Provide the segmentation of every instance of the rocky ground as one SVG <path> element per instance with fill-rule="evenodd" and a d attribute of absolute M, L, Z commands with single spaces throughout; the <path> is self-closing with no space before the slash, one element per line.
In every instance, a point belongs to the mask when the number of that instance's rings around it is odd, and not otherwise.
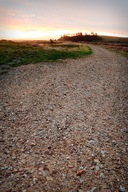
<path fill-rule="evenodd" d="M 128 164 L 127 152 L 128 150 L 127 135 L 128 121 L 127 117 L 128 107 L 127 98 L 128 90 L 128 60 L 122 56 L 108 50 L 94 46 L 91 46 L 93 53 L 92 55 L 77 59 L 70 59 L 54 63 L 42 63 L 29 65 L 11 69 L 8 73 L 0 75 L 0 87 L 1 91 L 0 102 L 1 138 L 0 136 L 1 152 L 1 162 L 0 191 L 3 192 L 95 192 L 124 192 L 128 191 L 128 172 L 127 168 Z"/>

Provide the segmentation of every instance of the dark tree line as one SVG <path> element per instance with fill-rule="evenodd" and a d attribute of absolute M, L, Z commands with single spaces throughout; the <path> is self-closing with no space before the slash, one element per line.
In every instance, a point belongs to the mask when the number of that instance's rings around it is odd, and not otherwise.
<path fill-rule="evenodd" d="M 85 35 L 81 35 L 83 34 L 80 32 L 75 34 L 69 35 L 66 34 L 62 36 L 61 37 L 59 40 L 64 41 L 70 41 L 74 42 L 83 41 L 91 41 L 89 42 L 93 41 L 92 42 L 98 41 L 102 41 L 102 38 L 101 37 L 96 34 L 98 33 L 95 33 L 91 32 L 91 35 L 87 35 L 85 32 Z"/>

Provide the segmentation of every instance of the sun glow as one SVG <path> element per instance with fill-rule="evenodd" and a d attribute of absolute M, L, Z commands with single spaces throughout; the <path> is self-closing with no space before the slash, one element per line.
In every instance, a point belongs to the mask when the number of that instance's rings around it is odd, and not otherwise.
<path fill-rule="evenodd" d="M 51 35 L 51 33 L 47 32 L 38 31 L 34 30 L 30 31 L 32 30 L 28 31 L 30 30 L 24 31 L 12 31 L 4 30 L 6 31 L 2 32 L 1 36 L 3 37 L 1 38 L 12 39 L 36 39 L 41 38 L 41 39 L 45 37 L 47 37 Z"/>
<path fill-rule="evenodd" d="M 0 38 L 3 39 L 25 39 L 23 40 L 30 39 L 35 39 L 35 40 L 37 39 L 48 40 L 52 38 L 53 39 L 57 39 L 61 37 L 63 35 L 69 33 L 69 31 L 67 30 L 63 30 L 59 29 L 61 30 L 47 29 L 38 29 L 30 30 L 32 29 L 18 30 L 7 30 L 3 29 L 5 30 L 0 30 Z"/>
<path fill-rule="evenodd" d="M 70 34 L 74 34 L 80 31 L 76 30 L 78 29 L 68 30 L 60 29 L 56 30 L 53 28 L 41 28 L 31 29 L 30 27 L 26 29 L 25 25 L 23 28 L 23 29 L 18 30 L 14 30 L 10 29 L 11 30 L 2 29 L 1 27 L 0 34 L 0 38 L 3 39 L 21 40 L 45 40 L 54 39 L 58 39 L 65 34 L 72 35 Z M 122 36 L 115 33 L 109 33 L 102 31 L 97 32 L 98 36 L 99 35 L 110 36 Z M 87 34 L 91 34 L 91 32 L 85 30 L 80 30 L 84 36 L 87 32 Z M 92 32 L 96 32 L 97 31 L 94 31 Z"/>

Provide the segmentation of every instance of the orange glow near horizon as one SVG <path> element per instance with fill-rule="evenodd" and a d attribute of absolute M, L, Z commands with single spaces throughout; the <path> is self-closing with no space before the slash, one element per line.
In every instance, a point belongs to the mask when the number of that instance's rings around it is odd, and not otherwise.
<path fill-rule="evenodd" d="M 34 40 L 39 39 L 46 40 L 53 39 L 57 39 L 61 37 L 62 35 L 70 33 L 70 31 L 66 30 L 48 30 L 44 29 L 43 31 L 41 30 L 42 31 L 38 30 L 19 30 L 21 31 L 15 30 L 16 31 L 9 30 L 5 30 L 3 31 L 1 36 L 0 38 L 3 39 L 24 39 L 26 40 L 29 39 L 27 40 L 32 39 L 32 40 L 36 39 Z"/>
<path fill-rule="evenodd" d="M 45 29 L 32 30 L 26 29 L 28 30 L 3 30 L 1 34 L 2 34 L 0 38 L 0 39 L 21 40 L 45 40 L 54 39 L 58 39 L 65 34 L 74 34 L 78 32 L 82 32 L 83 35 L 85 35 L 85 32 L 88 34 L 92 33 L 90 31 L 76 30 L 67 30 L 61 29 L 57 30 L 53 29 L 50 30 L 50 28 L 43 28 Z M 92 32 L 96 33 L 95 32 L 99 35 L 108 36 L 117 36 L 128 37 L 124 35 L 119 35 L 115 33 L 111 33 L 100 31 L 98 32 L 94 31 Z"/>

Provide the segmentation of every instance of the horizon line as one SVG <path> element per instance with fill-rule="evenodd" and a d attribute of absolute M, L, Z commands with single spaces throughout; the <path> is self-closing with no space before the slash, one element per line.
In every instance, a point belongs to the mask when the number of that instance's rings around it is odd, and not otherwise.
<path fill-rule="evenodd" d="M 60 36 L 59 38 L 50 38 L 50 37 L 46 39 L 45 40 L 45 36 L 43 40 L 43 38 L 37 38 L 39 37 L 35 38 L 8 38 L 0 37 L 0 40 L 13 40 L 11 41 L 20 40 L 18 41 L 22 40 L 20 41 L 29 40 L 34 40 L 32 41 L 36 40 L 34 41 L 38 40 L 36 41 L 40 40 L 45 41 L 49 41 L 50 39 L 55 40 L 59 40 Z M 112 35 L 98 35 L 97 33 L 97 36 L 104 37 L 120 38 L 128 38 L 128 36 L 122 35 L 123 36 L 119 35 L 121 36 L 115 35 L 110 34 Z M 86 35 L 91 35 L 89 34 L 88 34 Z M 84 35 L 82 36 L 87 36 L 85 35 Z"/>

